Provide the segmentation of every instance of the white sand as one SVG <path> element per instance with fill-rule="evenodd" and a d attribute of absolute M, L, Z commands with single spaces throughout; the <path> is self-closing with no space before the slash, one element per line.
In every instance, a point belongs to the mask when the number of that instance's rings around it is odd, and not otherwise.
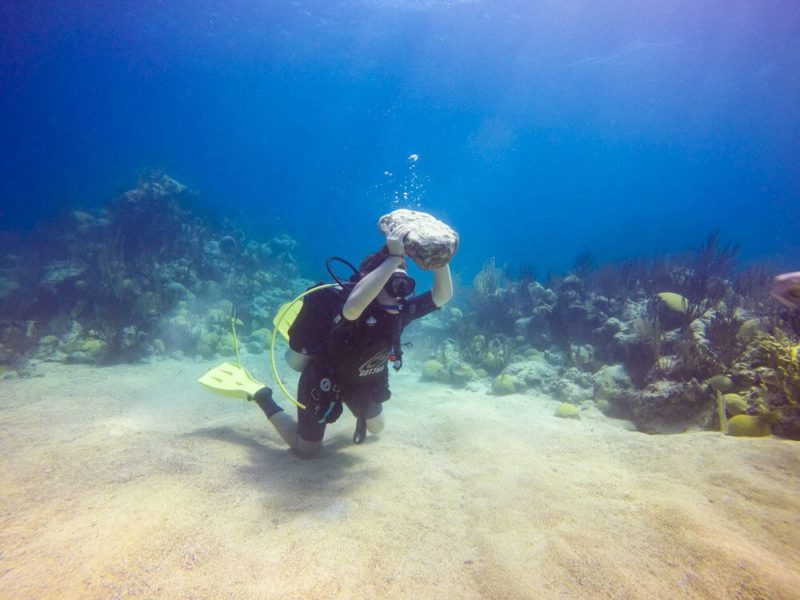
<path fill-rule="evenodd" d="M 211 363 L 171 362 L 110 368 L 40 365 L 44 377 L 0 382 L 0 453 L 0 597 L 5 598 L 764 598 L 800 598 L 800 443 L 775 439 L 745 440 L 707 433 L 654 437 L 633 432 L 593 411 L 585 410 L 580 421 L 553 418 L 556 401 L 540 396 L 495 397 L 422 384 L 409 367 L 393 378 L 394 398 L 386 405 L 387 431 L 357 447 L 351 441 L 354 419 L 348 415 L 329 428 L 324 453 L 308 462 L 288 452 L 255 404 L 216 397 L 193 382 Z"/>

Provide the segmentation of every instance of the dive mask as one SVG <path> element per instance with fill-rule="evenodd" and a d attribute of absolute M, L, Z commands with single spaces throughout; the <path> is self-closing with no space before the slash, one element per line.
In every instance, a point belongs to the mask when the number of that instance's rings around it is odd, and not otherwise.
<path fill-rule="evenodd" d="M 402 272 L 394 272 L 383 288 L 391 297 L 397 298 L 401 297 L 404 298 L 410 296 L 415 291 L 415 280 Z"/>

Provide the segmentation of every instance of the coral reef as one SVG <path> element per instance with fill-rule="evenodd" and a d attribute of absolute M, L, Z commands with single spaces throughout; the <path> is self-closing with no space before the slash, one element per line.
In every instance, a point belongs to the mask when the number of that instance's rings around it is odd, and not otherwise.
<path fill-rule="evenodd" d="M 573 273 L 551 278 L 543 284 L 526 274 L 516 280 L 491 258 L 474 278 L 462 320 L 453 326 L 449 354 L 458 355 L 459 365 L 469 364 L 478 376 L 491 376 L 493 393 L 510 389 L 509 376 L 517 392 L 535 388 L 578 407 L 592 402 L 602 413 L 631 420 L 643 432 L 670 432 L 701 428 L 740 432 L 744 416 L 755 417 L 759 432 L 766 428 L 776 435 L 800 440 L 800 362 L 796 361 L 800 317 L 767 297 L 771 270 L 757 266 L 737 273 L 734 269 L 739 248 L 734 244 L 723 244 L 718 233 L 714 231 L 696 251 L 681 255 L 596 267 L 591 254 L 578 257 Z M 731 431 L 728 424 L 736 418 L 737 428 Z"/>
<path fill-rule="evenodd" d="M 24 240 L 16 239 L 0 262 L 4 283 L 0 289 L 0 362 L 19 365 L 32 356 L 46 360 L 98 363 L 137 360 L 147 356 L 178 352 L 207 357 L 231 351 L 230 320 L 234 305 L 243 325 L 241 333 L 245 340 L 252 331 L 268 332 L 275 308 L 309 283 L 297 277 L 297 264 L 291 252 L 296 243 L 285 235 L 265 241 L 250 240 L 230 222 L 214 218 L 185 186 L 161 173 L 144 177 L 134 189 L 124 193 L 97 214 L 76 210 Z"/>
<path fill-rule="evenodd" d="M 765 266 L 734 271 L 738 246 L 723 243 L 713 232 L 697 250 L 685 255 L 599 266 L 588 252 L 576 258 L 574 271 L 537 282 L 530 267 L 514 278 L 492 258 L 481 267 L 462 306 L 449 306 L 410 326 L 405 341 L 413 341 L 422 379 L 502 396 L 536 389 L 564 403 L 559 410 L 577 414 L 590 408 L 632 421 L 643 432 L 673 432 L 701 428 L 736 435 L 775 435 L 800 440 L 800 314 L 768 298 L 771 270 Z M 230 323 L 235 318 L 242 347 L 253 352 L 265 351 L 274 313 L 281 304 L 313 283 L 299 276 L 296 241 L 284 234 L 262 240 L 249 238 L 232 222 L 214 217 L 184 185 L 162 174 L 151 174 L 98 212 L 74 211 L 27 237 L 3 233 L 4 254 L 0 258 L 0 362 L 4 379 L 23 372 L 27 359 L 98 363 L 139 360 L 151 356 L 178 354 L 206 358 L 234 352 Z"/>
<path fill-rule="evenodd" d="M 797 338 L 792 338 L 780 328 L 774 328 L 772 334 L 761 333 L 749 344 L 745 348 L 730 369 L 731 376 L 741 397 L 747 399 L 747 415 L 764 417 L 775 434 L 794 439 L 800 439 L 800 363 L 797 356 Z"/>

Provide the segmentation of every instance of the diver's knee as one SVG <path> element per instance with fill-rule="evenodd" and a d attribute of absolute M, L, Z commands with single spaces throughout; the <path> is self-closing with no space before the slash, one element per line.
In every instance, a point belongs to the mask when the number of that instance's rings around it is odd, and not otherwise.
<path fill-rule="evenodd" d="M 301 439 L 303 438 L 298 437 L 295 444 L 292 448 L 296 455 L 300 458 L 306 460 L 314 457 L 319 451 L 322 445 L 321 441 L 312 442 Z"/>
<path fill-rule="evenodd" d="M 378 434 L 384 429 L 385 423 L 384 415 L 381 413 L 374 417 L 366 420 L 366 426 L 368 431 L 373 434 Z"/>

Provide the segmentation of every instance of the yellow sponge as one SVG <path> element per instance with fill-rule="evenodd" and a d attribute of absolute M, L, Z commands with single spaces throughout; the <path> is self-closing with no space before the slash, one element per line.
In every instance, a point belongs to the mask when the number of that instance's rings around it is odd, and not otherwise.
<path fill-rule="evenodd" d="M 561 403 L 557 408 L 554 414 L 555 416 L 563 418 L 571 418 L 580 419 L 580 408 L 572 404 L 566 403 Z"/>

